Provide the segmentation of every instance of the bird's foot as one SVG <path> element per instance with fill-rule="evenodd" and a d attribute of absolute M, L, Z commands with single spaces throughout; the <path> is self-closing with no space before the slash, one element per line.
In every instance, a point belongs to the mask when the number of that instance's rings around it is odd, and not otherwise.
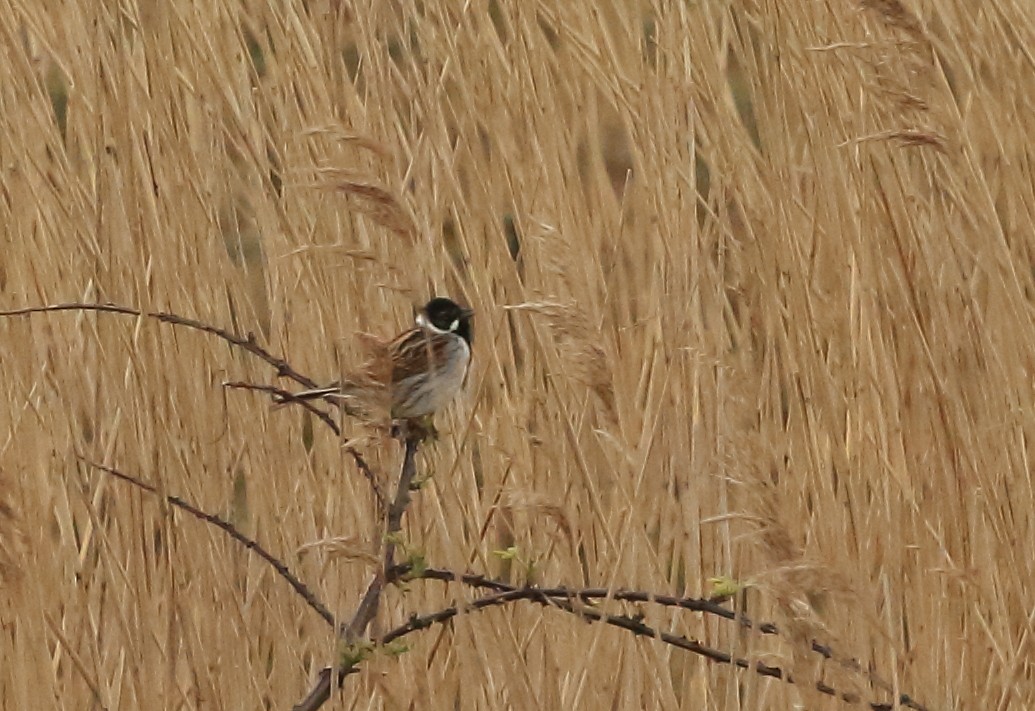
<path fill-rule="evenodd" d="M 435 440 L 439 439 L 439 433 L 434 424 L 433 415 L 426 415 L 420 417 L 395 420 L 392 425 L 392 436 L 402 440 L 409 440 L 414 439 L 418 441 L 423 441 L 428 439 Z"/>

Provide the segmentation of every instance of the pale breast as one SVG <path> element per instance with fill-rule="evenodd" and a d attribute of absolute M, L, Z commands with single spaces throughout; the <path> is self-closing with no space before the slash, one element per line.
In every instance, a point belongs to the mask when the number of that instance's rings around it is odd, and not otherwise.
<path fill-rule="evenodd" d="M 420 417 L 433 413 L 449 404 L 462 387 L 470 361 L 470 348 L 462 338 L 450 338 L 439 361 L 443 364 L 433 371 L 402 380 L 393 386 L 393 417 Z"/>

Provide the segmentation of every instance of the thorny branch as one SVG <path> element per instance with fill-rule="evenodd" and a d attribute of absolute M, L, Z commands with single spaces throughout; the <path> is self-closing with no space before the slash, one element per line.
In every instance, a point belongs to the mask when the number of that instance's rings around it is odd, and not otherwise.
<path fill-rule="evenodd" d="M 307 388 L 316 388 L 316 383 L 292 368 L 287 361 L 274 355 L 259 345 L 253 333 L 243 336 L 203 322 L 168 312 L 154 311 L 144 311 L 130 307 L 109 303 L 74 303 L 67 303 L 0 311 L 0 317 L 5 317 L 64 311 L 90 311 L 152 318 L 164 323 L 181 326 L 213 335 L 225 341 L 231 345 L 242 349 L 262 360 L 275 369 L 279 377 L 286 377 Z"/>
<path fill-rule="evenodd" d="M 575 601 L 591 604 L 598 600 L 608 599 L 631 603 L 651 603 L 666 607 L 673 607 L 712 615 L 732 621 L 747 629 L 753 629 L 765 635 L 780 635 L 777 625 L 771 622 L 757 622 L 722 605 L 707 599 L 672 596 L 641 590 L 610 589 L 603 587 L 571 588 L 564 586 L 528 588 L 553 601 L 564 600 L 570 603 Z M 405 563 L 396 566 L 390 572 L 390 580 L 410 580 L 419 579 L 458 582 L 471 587 L 491 590 L 496 593 L 518 592 L 521 588 L 482 575 L 428 567 L 414 572 L 411 565 Z M 813 639 L 810 646 L 812 651 L 852 672 L 864 675 L 874 686 L 888 693 L 894 693 L 894 688 L 871 671 L 865 669 L 857 660 L 836 655 L 830 646 Z M 925 707 L 912 700 L 909 695 L 900 694 L 898 704 L 919 711 L 926 711 Z M 716 661 L 725 661 L 710 654 L 700 652 L 705 656 Z M 562 609 L 579 615 L 579 610 L 566 608 L 558 605 Z"/>
<path fill-rule="evenodd" d="M 407 622 L 383 635 L 378 642 L 388 644 L 416 631 L 422 630 L 434 624 L 441 624 L 463 613 L 474 612 L 523 600 L 530 601 L 548 607 L 553 607 L 590 621 L 597 621 L 695 653 L 713 661 L 743 669 L 753 669 L 758 675 L 779 679 L 792 684 L 797 681 L 781 668 L 739 657 L 708 647 L 693 639 L 653 628 L 634 617 L 610 614 L 585 605 L 579 605 L 574 602 L 584 591 L 561 588 L 547 589 L 524 587 L 494 593 L 462 606 L 452 606 L 424 616 L 413 615 Z M 896 702 L 866 702 L 873 711 L 890 711 L 898 705 L 918 711 L 926 711 L 925 707 L 906 694 L 900 694 Z M 820 693 L 837 698 L 847 703 L 858 703 L 862 700 L 857 694 L 840 691 L 818 680 L 814 686 Z"/>
<path fill-rule="evenodd" d="M 331 612 L 320 602 L 312 591 L 291 572 L 283 562 L 271 554 L 255 540 L 244 535 L 231 523 L 215 515 L 207 513 L 181 498 L 173 495 L 167 495 L 163 498 L 171 505 L 185 511 L 191 515 L 218 528 L 272 566 L 275 570 L 299 595 L 305 602 L 331 626 L 335 625 L 335 620 Z M 110 466 L 94 462 L 78 454 L 77 458 L 89 467 L 96 469 L 149 493 L 162 496 L 156 487 Z"/>
<path fill-rule="evenodd" d="M 228 381 L 223 383 L 225 388 L 248 390 L 262 392 L 269 394 L 284 404 L 297 404 L 314 415 L 327 426 L 340 438 L 342 432 L 341 428 L 327 412 L 314 405 L 312 401 L 296 397 L 293 392 L 273 386 L 257 384 L 240 381 Z M 353 459 L 358 469 L 367 480 L 377 501 L 379 511 L 383 511 L 386 505 L 385 496 L 373 471 L 363 456 L 352 446 L 346 443 L 344 449 Z"/>
<path fill-rule="evenodd" d="M 151 318 L 170 325 L 180 326 L 212 335 L 257 357 L 275 369 L 279 377 L 286 377 L 306 388 L 313 388 L 317 386 L 316 382 L 295 370 L 286 360 L 273 354 L 258 343 L 253 333 L 242 335 L 193 319 L 168 312 L 148 311 L 110 303 L 91 303 L 71 302 L 67 303 L 10 310 L 0 310 L 0 317 L 24 316 L 39 313 L 70 311 L 88 311 Z M 340 437 L 341 429 L 328 414 L 308 402 L 295 398 L 291 392 L 270 386 L 263 386 L 231 381 L 223 386 L 269 392 L 280 397 L 283 401 L 301 404 L 327 425 Z M 384 507 L 384 496 L 370 467 L 360 453 L 353 448 L 346 447 L 360 471 L 369 482 L 380 507 Z"/>
<path fill-rule="evenodd" d="M 538 588 L 550 597 L 561 597 L 580 600 L 586 602 L 603 599 L 634 603 L 652 603 L 665 607 L 677 607 L 686 610 L 705 613 L 736 622 L 746 629 L 754 629 L 765 635 L 779 635 L 777 624 L 770 622 L 757 622 L 722 605 L 707 599 L 672 596 L 639 590 L 610 589 L 601 587 L 573 588 L 559 586 L 551 588 Z M 414 573 L 410 565 L 403 563 L 390 570 L 390 579 L 422 579 L 461 583 L 467 586 L 501 592 L 513 591 L 519 588 L 482 575 L 429 567 Z M 828 646 L 813 639 L 810 649 L 827 659 L 835 659 L 834 651 Z M 861 671 L 861 666 L 856 661 L 848 666 L 853 671 Z"/>
<path fill-rule="evenodd" d="M 222 383 L 224 388 L 254 391 L 266 393 L 276 398 L 281 402 L 299 405 L 319 419 L 325 425 L 332 430 L 336 436 L 340 437 L 342 433 L 340 426 L 336 423 L 329 413 L 314 405 L 312 401 L 295 397 L 292 392 L 275 386 L 257 384 L 244 381 L 227 381 Z"/>
<path fill-rule="evenodd" d="M 403 462 L 395 496 L 387 513 L 385 529 L 385 540 L 381 567 L 375 574 L 349 623 L 339 628 L 338 636 L 347 646 L 357 643 L 377 614 L 385 586 L 392 581 L 390 574 L 395 565 L 396 538 L 402 527 L 402 519 L 411 501 L 410 492 L 416 473 L 416 454 L 422 438 L 420 434 L 408 432 L 405 437 L 405 448 Z M 352 665 L 343 665 L 340 660 L 336 660 L 334 666 L 322 669 L 314 686 L 308 695 L 294 707 L 294 711 L 316 711 L 330 698 L 332 686 L 340 687 L 344 679 L 352 670 Z"/>

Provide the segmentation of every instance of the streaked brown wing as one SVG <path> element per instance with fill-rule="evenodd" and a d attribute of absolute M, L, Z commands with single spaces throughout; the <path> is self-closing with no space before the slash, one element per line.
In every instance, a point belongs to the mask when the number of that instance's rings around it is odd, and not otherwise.
<path fill-rule="evenodd" d="M 397 383 L 433 369 L 428 364 L 440 361 L 443 350 L 449 347 L 449 336 L 439 334 L 420 328 L 415 328 L 400 335 L 389 346 L 392 365 L 392 383 Z"/>

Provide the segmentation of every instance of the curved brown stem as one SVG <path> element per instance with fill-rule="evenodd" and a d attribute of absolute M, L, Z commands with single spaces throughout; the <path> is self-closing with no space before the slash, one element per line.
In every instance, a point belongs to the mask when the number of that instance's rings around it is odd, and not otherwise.
<path fill-rule="evenodd" d="M 355 644 L 362 636 L 378 612 L 385 585 L 391 581 L 390 574 L 395 566 L 396 537 L 402 527 L 402 519 L 411 501 L 410 490 L 416 474 L 416 454 L 423 437 L 418 433 L 410 433 L 406 435 L 403 461 L 399 480 L 394 498 L 386 516 L 385 539 L 381 566 L 369 584 L 351 620 L 339 628 L 338 637 L 348 645 Z M 292 708 L 296 711 L 314 711 L 322 706 L 329 698 L 333 686 L 340 687 L 345 677 L 353 671 L 351 664 L 347 666 L 336 660 L 335 665 L 321 670 L 313 687 L 304 699 Z"/>

